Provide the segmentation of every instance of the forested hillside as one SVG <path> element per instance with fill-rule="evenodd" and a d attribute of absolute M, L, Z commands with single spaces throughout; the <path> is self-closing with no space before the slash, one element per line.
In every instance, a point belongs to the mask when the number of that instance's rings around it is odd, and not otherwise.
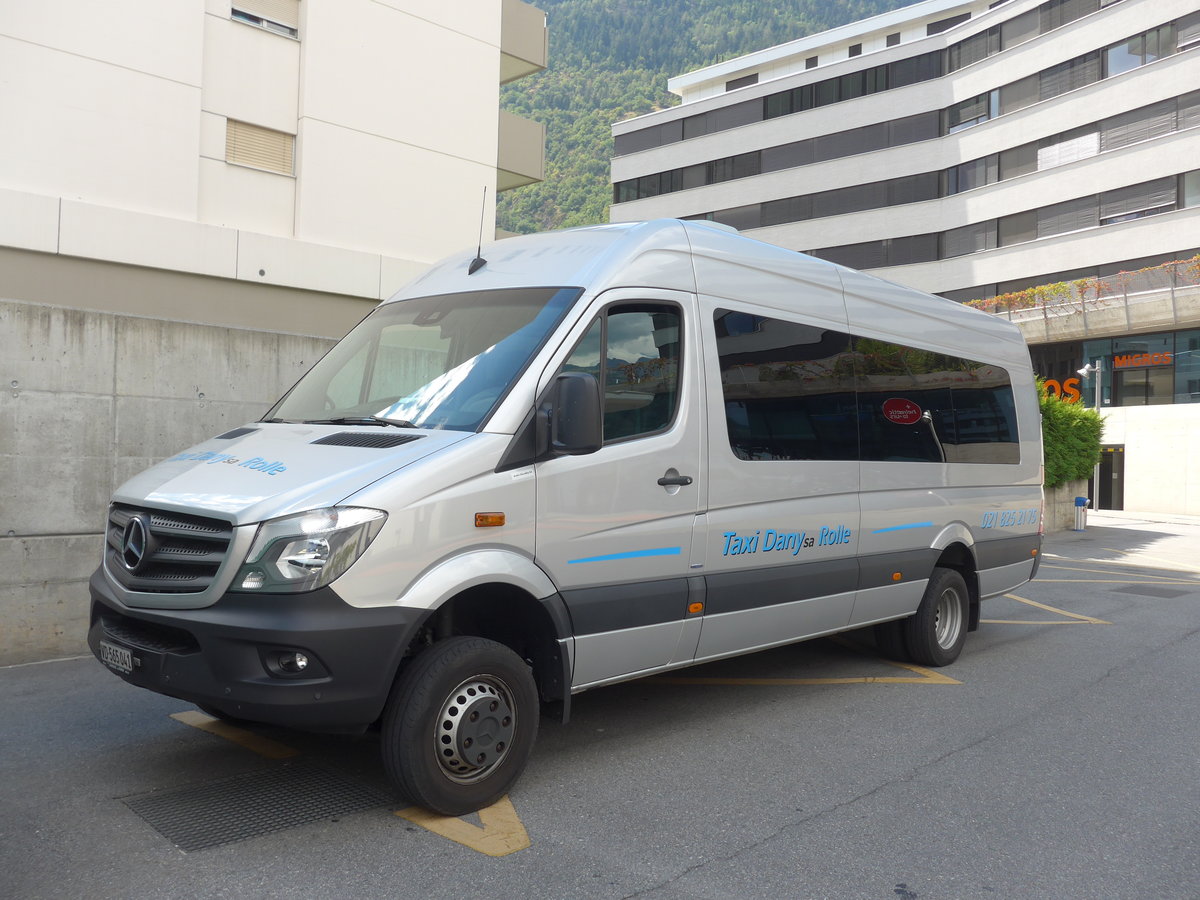
<path fill-rule="evenodd" d="M 502 88 L 502 106 L 514 113 L 547 125 L 546 181 L 500 195 L 497 207 L 497 227 L 516 232 L 528 232 L 607 221 L 610 197 L 609 164 L 612 146 L 610 123 L 678 103 L 678 98 L 666 92 L 668 78 L 700 67 L 903 6 L 914 0 L 588 0 L 531 0 L 547 12 L 550 41 L 550 68 Z"/>

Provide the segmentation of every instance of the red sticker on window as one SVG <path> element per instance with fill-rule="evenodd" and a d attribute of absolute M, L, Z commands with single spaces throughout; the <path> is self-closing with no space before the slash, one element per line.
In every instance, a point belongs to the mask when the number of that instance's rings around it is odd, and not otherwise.
<path fill-rule="evenodd" d="M 922 415 L 922 409 L 915 403 L 909 400 L 901 398 L 892 398 L 885 401 L 882 405 L 883 414 L 888 421 L 898 424 L 913 424 L 919 421 Z"/>

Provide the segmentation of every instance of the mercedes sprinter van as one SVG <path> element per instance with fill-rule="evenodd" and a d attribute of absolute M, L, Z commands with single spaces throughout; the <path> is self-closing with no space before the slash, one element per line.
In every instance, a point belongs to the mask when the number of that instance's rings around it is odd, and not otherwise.
<path fill-rule="evenodd" d="M 368 315 L 262 418 L 171 456 L 124 484 L 112 498 L 103 563 L 91 579 L 90 648 L 104 665 L 130 683 L 193 703 L 215 716 L 315 730 L 349 731 L 379 724 L 384 768 L 407 799 L 452 816 L 486 806 L 507 791 L 526 765 L 543 710 L 566 719 L 573 694 L 607 684 L 847 630 L 871 627 L 883 654 L 935 667 L 952 663 L 979 622 L 981 602 L 1030 580 L 1037 568 L 1042 509 L 1040 420 L 1028 350 L 1017 328 L 993 316 L 702 222 L 662 220 L 511 238 L 439 263 Z"/>

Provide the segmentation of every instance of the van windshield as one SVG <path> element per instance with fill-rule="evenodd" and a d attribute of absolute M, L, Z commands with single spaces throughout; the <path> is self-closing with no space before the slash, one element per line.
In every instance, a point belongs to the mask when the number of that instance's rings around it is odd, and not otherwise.
<path fill-rule="evenodd" d="M 271 421 L 349 424 L 380 422 L 410 427 L 467 431 L 478 430 L 579 296 L 583 289 L 550 287 L 480 291 L 409 299 L 381 305 L 325 355 L 264 418 Z"/>

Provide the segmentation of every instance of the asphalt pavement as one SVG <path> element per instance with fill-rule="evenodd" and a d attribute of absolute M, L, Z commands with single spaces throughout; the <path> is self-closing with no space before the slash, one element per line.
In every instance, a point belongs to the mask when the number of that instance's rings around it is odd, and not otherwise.
<path fill-rule="evenodd" d="M 544 720 L 530 767 L 507 800 L 480 815 L 451 820 L 426 816 L 392 795 L 377 761 L 377 738 L 305 735 L 274 729 L 224 729 L 185 704 L 126 685 L 89 657 L 0 669 L 0 898 L 323 897 L 452 898 L 942 898 L 1200 898 L 1200 518 L 1092 512 L 1086 532 L 1049 535 L 1038 580 L 984 604 L 982 624 L 955 665 L 935 671 L 880 660 L 866 633 L 809 642 L 581 694 L 567 726 Z"/>

